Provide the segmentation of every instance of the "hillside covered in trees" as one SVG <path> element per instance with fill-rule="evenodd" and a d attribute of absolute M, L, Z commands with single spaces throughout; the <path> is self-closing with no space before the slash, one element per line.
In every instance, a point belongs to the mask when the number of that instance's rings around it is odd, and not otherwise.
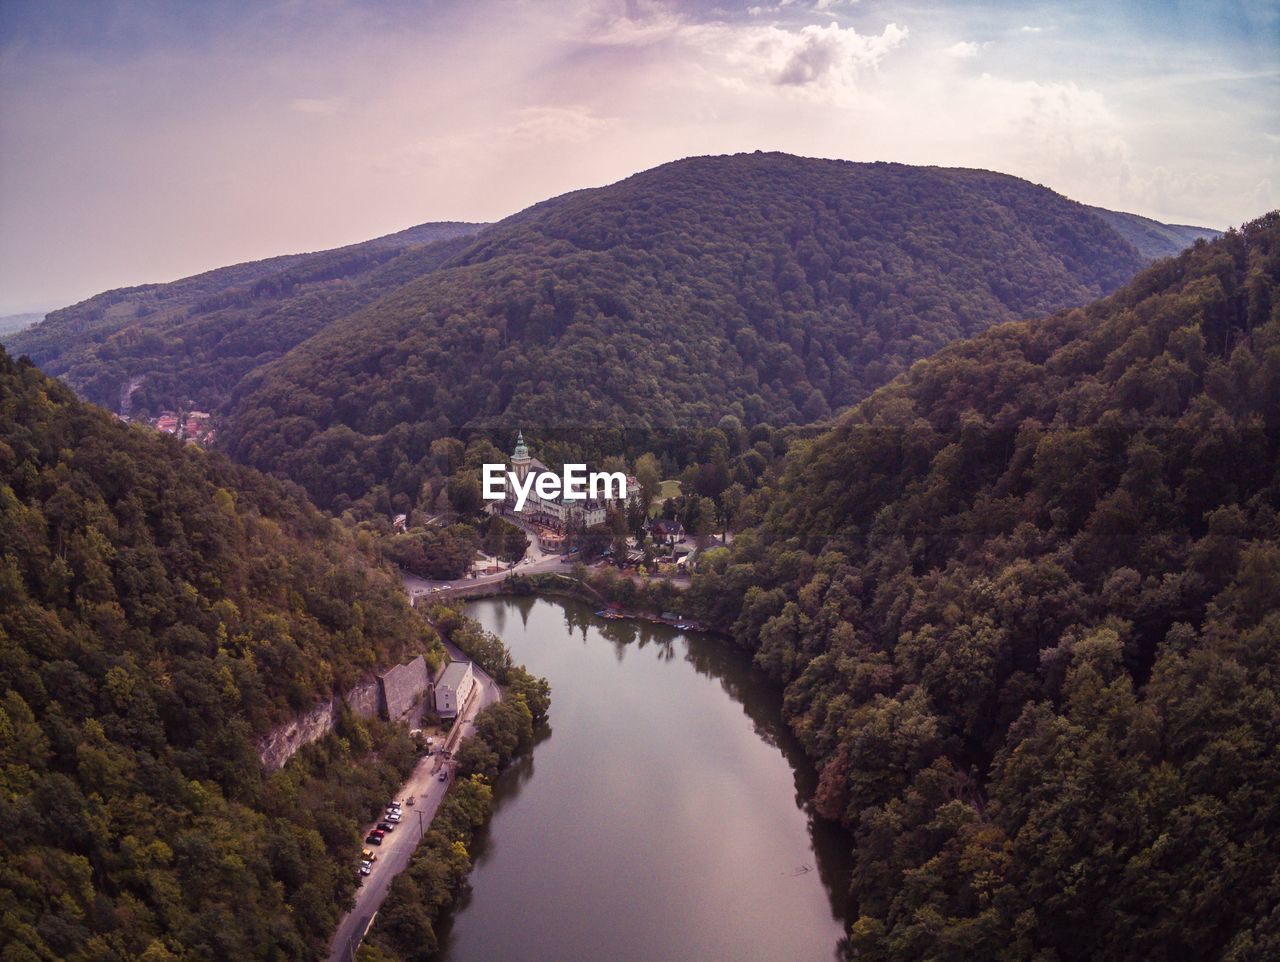
<path fill-rule="evenodd" d="M 368 304 L 400 284 L 431 272 L 465 247 L 483 224 L 433 223 L 346 247 L 312 254 L 289 255 L 214 270 L 178 281 L 109 291 L 50 314 L 44 322 L 4 340 L 12 356 L 27 355 L 45 371 L 65 380 L 86 398 L 116 412 L 157 414 L 164 409 L 178 409 L 192 402 L 207 410 L 219 410 L 244 375 L 275 359 L 328 324 Z"/>
<path fill-rule="evenodd" d="M 346 528 L 311 507 L 297 489 L 151 431 L 129 426 L 75 398 L 68 388 L 0 350 L 0 800 L 0 942 L 5 960 L 142 959 L 146 961 L 317 958 L 353 883 L 358 823 L 376 813 L 418 757 L 405 730 L 345 717 L 334 734 L 304 750 L 286 768 L 268 775 L 258 759 L 254 736 L 397 658 L 439 649 L 434 631 L 408 609 L 397 581 Z"/>
<path fill-rule="evenodd" d="M 714 424 L 728 412 L 748 426 L 815 421 L 859 398 L 942 345 L 1001 322 L 1085 303 L 1130 279 L 1148 260 L 1093 211 L 1036 185 L 994 172 L 825 161 L 759 153 L 678 161 L 601 189 L 580 191 L 534 207 L 488 229 L 447 266 L 332 324 L 238 388 L 222 443 L 238 460 L 303 481 L 322 506 L 360 497 L 378 482 L 398 476 L 403 490 L 413 494 L 432 439 L 477 428 L 642 431 Z"/>
<path fill-rule="evenodd" d="M 363 497 L 377 484 L 399 477 L 396 493 L 416 496 L 431 440 L 497 429 L 580 435 L 583 423 L 642 432 L 635 450 L 657 449 L 644 433 L 713 426 L 728 413 L 749 427 L 821 421 L 943 345 L 997 323 L 1086 302 L 1119 286 L 1154 257 L 1172 254 L 1205 232 L 1083 206 L 1023 180 L 985 171 L 851 163 L 761 153 L 679 160 L 604 188 L 574 192 L 536 205 L 496 225 L 431 224 L 337 250 L 237 265 L 175 282 L 105 292 L 4 340 L 13 356 L 26 355 L 88 399 L 122 413 L 151 415 L 192 406 L 214 413 L 226 446 L 238 460 L 303 481 L 324 508 Z M 623 454 L 612 435 L 598 446 Z"/>
<path fill-rule="evenodd" d="M 1040 320 L 1004 325 L 941 351 L 854 408 L 826 434 L 793 450 L 774 486 L 753 497 L 757 521 L 687 600 L 701 616 L 717 619 L 785 689 L 785 712 L 822 772 L 815 804 L 856 832 L 854 892 L 860 914 L 850 933 L 850 954 L 860 959 L 1263 960 L 1280 954 L 1280 217 L 1275 213 L 1151 268 L 1110 298 Z"/>

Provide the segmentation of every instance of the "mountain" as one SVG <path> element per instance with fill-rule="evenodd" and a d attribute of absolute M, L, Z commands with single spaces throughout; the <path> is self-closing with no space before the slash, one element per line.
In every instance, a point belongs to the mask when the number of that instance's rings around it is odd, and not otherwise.
<path fill-rule="evenodd" d="M 1164 224 L 1146 217 L 1129 213 L 1111 211 L 1096 207 L 1089 207 L 1092 211 L 1125 239 L 1144 257 L 1154 260 L 1170 255 L 1190 246 L 1197 240 L 1211 240 L 1220 235 L 1220 231 L 1207 228 L 1183 225 Z"/>
<path fill-rule="evenodd" d="M 359 823 L 378 811 L 418 758 L 407 733 L 388 724 L 342 717 L 338 732 L 304 750 L 285 768 L 268 775 L 257 755 L 256 736 L 403 655 L 439 648 L 430 628 L 407 608 L 398 581 L 354 533 L 312 508 L 296 489 L 78 401 L 68 388 L 0 349 L 0 727 L 0 941 L 5 959 L 278 960 L 319 958 L 353 882 Z"/>
<path fill-rule="evenodd" d="M 279 356 L 335 319 L 357 310 L 407 279 L 428 274 L 462 248 L 484 225 L 460 223 L 432 223 L 350 246 L 314 254 L 289 255 L 223 268 L 174 282 L 114 290 L 50 314 L 43 323 L 5 340 L 12 355 L 27 355 L 45 370 L 67 381 L 87 399 L 122 413 L 176 409 L 193 400 L 206 409 L 218 409 L 242 377 Z"/>
<path fill-rule="evenodd" d="M 46 315 L 36 312 L 30 312 L 0 316 L 0 335 L 13 334 L 31 326 L 40 321 Z"/>
<path fill-rule="evenodd" d="M 9 343 L 89 399 L 122 412 L 153 414 L 191 402 L 222 417 L 221 442 L 241 461 L 303 481 L 324 507 L 338 507 L 388 482 L 392 493 L 416 497 L 429 442 L 444 435 L 497 427 L 581 435 L 583 424 L 649 430 L 712 425 L 729 412 L 749 425 L 820 421 L 949 342 L 998 323 L 1081 303 L 1113 290 L 1154 257 L 1175 253 L 1190 236 L 1138 218 L 1090 209 L 1016 178 L 984 171 L 847 163 L 760 153 L 677 161 L 600 189 L 582 190 L 538 204 L 478 233 L 479 225 L 434 224 L 351 248 L 241 265 L 170 284 L 110 292 L 60 312 Z"/>
<path fill-rule="evenodd" d="M 240 383 L 228 408 L 223 443 L 239 460 L 298 479 L 323 506 L 338 507 L 388 482 L 393 494 L 417 495 L 430 442 L 447 434 L 518 426 L 581 435 L 714 424 L 728 412 L 749 425 L 820 421 L 945 344 L 998 323 L 1089 301 L 1129 280 L 1148 261 L 1097 214 L 1040 186 L 986 171 L 810 160 L 777 153 L 685 160 L 547 202 L 487 229 L 448 264 L 331 325 Z"/>
<path fill-rule="evenodd" d="M 693 613 L 727 627 L 761 667 L 785 685 L 786 716 L 822 770 L 815 805 L 857 833 L 853 890 L 859 910 L 848 948 L 858 959 L 1259 960 L 1280 955 L 1280 336 L 1280 211 L 1157 264 L 1105 300 L 1038 320 L 1005 324 L 939 351 L 855 407 L 824 434 L 795 448 L 775 481 L 754 497 L 756 520 L 686 599 Z"/>

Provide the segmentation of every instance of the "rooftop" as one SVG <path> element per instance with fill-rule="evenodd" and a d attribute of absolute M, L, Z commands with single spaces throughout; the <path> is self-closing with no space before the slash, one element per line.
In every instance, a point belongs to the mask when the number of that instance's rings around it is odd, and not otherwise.
<path fill-rule="evenodd" d="M 471 666 L 471 662 L 460 661 L 452 661 L 444 670 L 436 687 L 450 687 L 455 689 Z"/>

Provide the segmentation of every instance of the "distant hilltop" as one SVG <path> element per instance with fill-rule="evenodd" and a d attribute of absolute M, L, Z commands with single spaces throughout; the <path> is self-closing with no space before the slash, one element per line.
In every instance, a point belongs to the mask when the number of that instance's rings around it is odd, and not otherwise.
<path fill-rule="evenodd" d="M 712 425 L 728 413 L 747 425 L 821 422 L 945 345 L 1000 323 L 1079 306 L 1118 288 L 1154 259 L 1214 233 L 1088 207 L 1016 177 L 988 171 L 809 159 L 776 153 L 686 158 L 609 185 L 552 198 L 494 225 L 431 224 L 347 248 L 239 265 L 169 284 L 109 292 L 56 313 L 10 345 L 99 404 L 153 418 L 189 399 L 219 418 L 219 444 L 239 460 L 299 480 L 323 506 L 361 497 L 393 475 L 409 494 L 433 439 L 466 432 L 571 426 L 579 436 L 602 430 L 650 431 Z"/>
<path fill-rule="evenodd" d="M 4 315 L 0 315 L 0 337 L 21 331 L 41 321 L 46 315 L 41 312 L 27 312 Z"/>

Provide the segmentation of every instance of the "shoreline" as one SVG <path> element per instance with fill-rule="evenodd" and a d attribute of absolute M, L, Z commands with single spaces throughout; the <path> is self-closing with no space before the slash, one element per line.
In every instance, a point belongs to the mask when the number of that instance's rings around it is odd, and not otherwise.
<path fill-rule="evenodd" d="M 440 750 L 419 760 L 413 771 L 395 792 L 398 799 L 416 797 L 412 810 L 406 806 L 404 819 L 397 828 L 399 832 L 416 824 L 418 831 L 404 836 L 392 832 L 382 846 L 376 848 L 377 859 L 370 874 L 356 890 L 352 907 L 343 914 L 329 942 L 328 962 L 352 962 L 357 949 L 372 927 L 396 877 L 409 866 L 436 813 L 456 780 L 456 762 L 442 754 L 445 750 L 452 754 L 464 738 L 473 735 L 475 718 L 483 708 L 502 699 L 502 689 L 482 668 L 450 642 L 441 638 L 449 659 L 470 661 L 477 678 L 476 688 L 453 724 Z M 439 782 L 439 772 L 443 769 L 449 773 L 446 782 Z M 367 834 L 370 826 L 362 825 L 362 830 Z M 412 845 L 405 842 L 408 837 L 413 837 Z"/>

